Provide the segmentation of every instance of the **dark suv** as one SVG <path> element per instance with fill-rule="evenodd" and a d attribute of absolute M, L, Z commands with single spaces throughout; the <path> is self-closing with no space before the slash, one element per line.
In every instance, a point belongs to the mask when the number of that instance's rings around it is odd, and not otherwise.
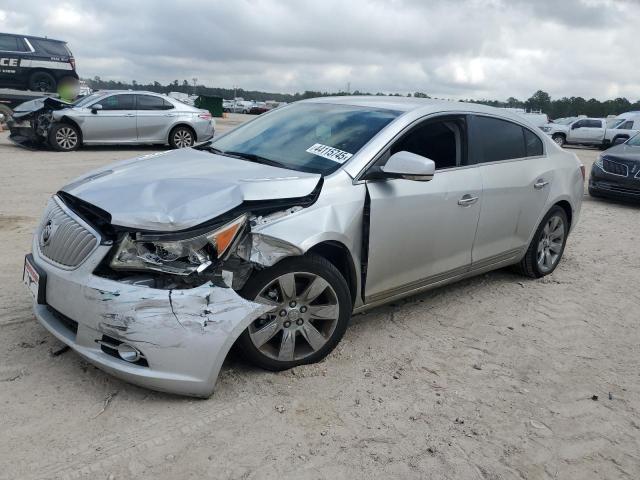
<path fill-rule="evenodd" d="M 73 55 L 67 47 L 66 42 L 47 38 L 13 34 L 0 33 L 0 87 L 12 87 L 47 92 L 55 92 L 59 83 L 63 81 L 78 79 Z"/>

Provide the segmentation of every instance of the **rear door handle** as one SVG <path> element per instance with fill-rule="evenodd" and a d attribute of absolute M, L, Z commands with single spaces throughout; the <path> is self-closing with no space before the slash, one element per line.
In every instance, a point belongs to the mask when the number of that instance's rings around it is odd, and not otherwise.
<path fill-rule="evenodd" d="M 538 190 L 542 189 L 549 184 L 549 182 L 544 180 L 545 179 L 540 179 L 534 184 L 534 188 Z"/>
<path fill-rule="evenodd" d="M 478 201 L 479 197 L 470 195 L 471 194 L 465 194 L 462 198 L 458 200 L 458 205 L 465 207 L 474 204 Z"/>

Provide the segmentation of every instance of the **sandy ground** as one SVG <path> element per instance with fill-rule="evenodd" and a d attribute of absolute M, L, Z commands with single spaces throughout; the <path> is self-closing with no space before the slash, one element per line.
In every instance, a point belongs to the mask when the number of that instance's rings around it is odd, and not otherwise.
<path fill-rule="evenodd" d="M 554 274 L 542 280 L 526 280 L 506 271 L 494 272 L 357 316 L 337 350 L 322 363 L 276 374 L 253 369 L 233 355 L 226 363 L 213 398 L 197 400 L 152 392 L 121 382 L 87 364 L 71 351 L 53 357 L 60 345 L 31 315 L 29 296 L 21 283 L 23 255 L 29 251 L 31 233 L 49 196 L 62 184 L 83 172 L 112 161 L 147 153 L 155 148 L 89 148 L 70 154 L 26 151 L 12 146 L 3 132 L 0 145 L 0 478 L 174 479 L 179 478 L 305 479 L 342 478 L 555 479 L 636 479 L 640 477 L 640 334 L 638 329 L 640 264 L 639 207 L 586 198 L 580 223 L 569 240 L 563 262 Z M 597 150 L 574 150 L 589 168 Z"/>

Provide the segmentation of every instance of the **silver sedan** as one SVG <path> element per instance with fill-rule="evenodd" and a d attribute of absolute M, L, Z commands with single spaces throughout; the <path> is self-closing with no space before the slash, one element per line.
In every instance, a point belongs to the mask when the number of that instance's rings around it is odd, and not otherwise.
<path fill-rule="evenodd" d="M 94 171 L 64 187 L 50 200 L 25 262 L 24 279 L 33 296 L 36 317 L 53 335 L 108 373 L 150 388 L 198 396 L 211 395 L 223 361 L 234 343 L 250 361 L 268 370 L 281 370 L 321 360 L 337 346 L 353 313 L 494 269 L 513 265 L 523 275 L 535 278 L 551 274 L 559 265 L 569 234 L 578 221 L 583 194 L 584 168 L 573 153 L 567 152 L 523 118 L 502 110 L 473 104 L 390 97 L 333 97 L 300 102 L 269 112 L 215 140 L 190 149 L 149 156 Z"/>
<path fill-rule="evenodd" d="M 55 150 L 68 151 L 77 149 L 80 145 L 115 144 L 168 144 L 175 149 L 192 146 L 197 142 L 205 141 L 213 137 L 215 124 L 210 112 L 190 106 L 170 97 L 151 92 L 131 91 L 111 91 L 96 93 L 82 99 L 69 107 L 51 111 L 52 123 L 48 132 L 48 142 Z"/>

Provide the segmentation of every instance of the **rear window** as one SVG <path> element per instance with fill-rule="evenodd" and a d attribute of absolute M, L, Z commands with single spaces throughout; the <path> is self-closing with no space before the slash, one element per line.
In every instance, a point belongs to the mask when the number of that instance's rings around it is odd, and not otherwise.
<path fill-rule="evenodd" d="M 137 95 L 137 110 L 166 110 L 174 108 L 172 104 L 160 97 L 149 95 Z"/>
<path fill-rule="evenodd" d="M 526 153 L 528 157 L 535 156 L 539 156 L 543 155 L 543 146 L 542 142 L 539 137 L 529 130 L 525 128 L 523 128 L 525 139 L 525 143 Z"/>
<path fill-rule="evenodd" d="M 523 137 L 523 128 L 520 126 L 511 122 L 494 118 L 479 116 L 475 118 L 475 137 L 482 154 L 482 162 L 492 162 L 526 157 L 525 144 Z"/>
<path fill-rule="evenodd" d="M 71 54 L 64 42 L 42 39 L 29 39 L 30 42 L 36 50 L 37 53 L 43 53 L 54 56 L 70 56 Z"/>

